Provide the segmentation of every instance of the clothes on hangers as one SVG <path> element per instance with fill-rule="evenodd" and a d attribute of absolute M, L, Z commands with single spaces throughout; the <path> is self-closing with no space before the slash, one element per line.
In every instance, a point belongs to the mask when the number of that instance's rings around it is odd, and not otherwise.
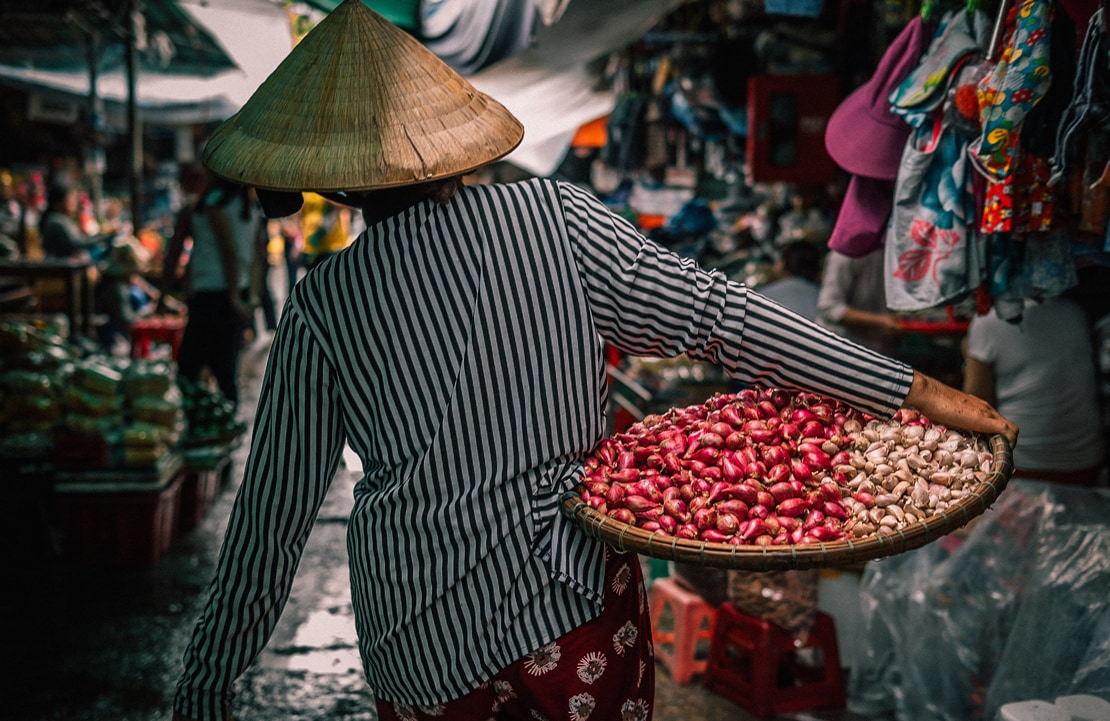
<path fill-rule="evenodd" d="M 537 8 L 534 2 L 516 2 L 512 0 L 492 0 L 476 3 L 465 0 L 439 0 L 423 4 L 421 22 L 421 42 L 460 74 L 468 76 L 529 48 L 532 43 L 537 16 Z M 549 12 L 561 15 L 561 9 L 551 8 Z"/>
<path fill-rule="evenodd" d="M 1043 97 L 1052 81 L 1049 59 L 1050 0 L 1022 0 L 1013 4 L 1008 13 L 1002 54 L 994 68 L 979 84 L 981 134 L 969 146 L 970 156 L 976 169 L 993 182 L 1004 182 L 1010 178 L 1023 122 L 1027 114 Z"/>
<path fill-rule="evenodd" d="M 1082 52 L 1076 60 L 1077 37 L 1071 13 L 1056 11 L 1055 0 L 1015 0 L 1013 7 L 999 6 L 990 44 L 997 52 L 983 48 L 986 28 L 965 10 L 952 10 L 943 18 L 924 57 L 890 98 L 891 110 L 919 129 L 906 145 L 917 145 L 899 168 L 891 226 L 885 237 L 887 295 L 898 309 L 924 309 L 975 293 L 978 313 L 993 311 L 1005 319 L 1020 317 L 1023 298 L 1056 295 L 1078 283 L 1073 250 L 1093 235 L 1108 239 L 1102 252 L 1110 254 L 1110 157 L 1097 152 L 1104 140 L 1110 150 L 1110 133 L 1091 140 L 1090 130 L 1110 127 L 1110 77 L 1104 10 L 1092 15 Z M 1072 158 L 1074 166 L 1060 176 L 1067 181 L 1057 187 L 1050 182 L 1056 169 L 1053 158 Z M 941 147 L 946 133 L 949 147 L 965 134 L 958 159 L 946 160 L 954 149 Z M 935 147 L 924 142 L 933 123 L 944 128 Z M 951 175 L 965 165 L 974 169 L 970 177 Z"/>
<path fill-rule="evenodd" d="M 1069 165 L 1077 160 L 1076 145 L 1078 134 L 1096 128 L 1110 128 L 1110 68 L 1107 63 L 1107 54 L 1110 49 L 1110 39 L 1104 25 L 1105 8 L 1101 7 L 1092 15 L 1088 24 L 1077 62 L 1073 95 L 1071 101 L 1063 113 L 1058 131 L 1055 155 L 1051 158 L 1052 172 L 1050 183 L 1058 183 L 1069 170 Z"/>

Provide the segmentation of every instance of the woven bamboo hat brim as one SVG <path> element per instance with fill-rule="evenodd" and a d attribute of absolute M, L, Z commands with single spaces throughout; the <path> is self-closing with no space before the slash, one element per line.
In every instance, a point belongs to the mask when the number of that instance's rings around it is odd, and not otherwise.
<path fill-rule="evenodd" d="M 356 191 L 409 185 L 466 173 L 506 156 L 523 140 L 523 125 L 502 105 L 475 88 L 417 40 L 366 6 L 362 0 L 345 0 L 304 37 L 236 114 L 215 130 L 204 151 L 204 164 L 216 174 L 238 183 L 262 189 L 282 191 Z"/>

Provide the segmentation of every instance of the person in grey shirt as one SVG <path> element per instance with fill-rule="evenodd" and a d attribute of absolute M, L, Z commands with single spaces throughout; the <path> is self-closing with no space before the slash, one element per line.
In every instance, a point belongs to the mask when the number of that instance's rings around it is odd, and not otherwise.
<path fill-rule="evenodd" d="M 898 336 L 901 332 L 898 316 L 887 309 L 884 285 L 884 250 L 880 248 L 864 256 L 853 257 L 831 249 L 826 256 L 818 302 L 818 323 L 845 337 L 885 354 L 893 354 L 897 348 Z"/>

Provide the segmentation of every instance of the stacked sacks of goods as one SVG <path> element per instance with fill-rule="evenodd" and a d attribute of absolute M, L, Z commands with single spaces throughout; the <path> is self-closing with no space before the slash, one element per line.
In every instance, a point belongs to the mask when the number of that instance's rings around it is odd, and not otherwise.
<path fill-rule="evenodd" d="M 60 467 L 75 468 L 103 468 L 114 464 L 110 449 L 118 445 L 125 423 L 123 398 L 120 392 L 122 373 L 106 358 L 91 357 L 75 362 L 72 372 L 66 382 L 62 398 L 65 415 L 55 431 L 56 462 Z"/>
<path fill-rule="evenodd" d="M 129 422 L 124 432 L 123 445 L 123 464 L 130 467 L 144 467 L 154 465 L 170 451 L 178 446 L 186 430 L 186 421 L 183 406 L 183 396 L 175 381 L 175 369 L 172 363 L 165 361 L 135 360 L 130 363 L 124 375 L 123 392 L 129 411 Z"/>
<path fill-rule="evenodd" d="M 62 395 L 69 376 L 72 372 L 75 353 L 56 329 L 47 324 L 34 324 L 22 322 L 0 322 L 0 453 L 7 455 L 36 455 L 51 454 L 53 447 L 52 432 L 63 416 Z"/>

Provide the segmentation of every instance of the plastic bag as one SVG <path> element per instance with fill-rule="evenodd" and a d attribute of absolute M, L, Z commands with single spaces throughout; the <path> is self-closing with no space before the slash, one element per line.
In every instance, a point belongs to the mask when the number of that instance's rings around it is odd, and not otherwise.
<path fill-rule="evenodd" d="M 849 709 L 875 717 L 885 714 L 898 719 L 962 721 L 975 718 L 993 719 L 1005 703 L 1075 694 L 1110 695 L 1110 514 L 1110 498 L 1092 489 L 1013 480 L 993 508 L 972 524 L 965 540 L 957 545 L 952 536 L 911 552 L 868 564 L 861 582 L 860 596 L 865 636 L 859 663 L 850 676 Z"/>

